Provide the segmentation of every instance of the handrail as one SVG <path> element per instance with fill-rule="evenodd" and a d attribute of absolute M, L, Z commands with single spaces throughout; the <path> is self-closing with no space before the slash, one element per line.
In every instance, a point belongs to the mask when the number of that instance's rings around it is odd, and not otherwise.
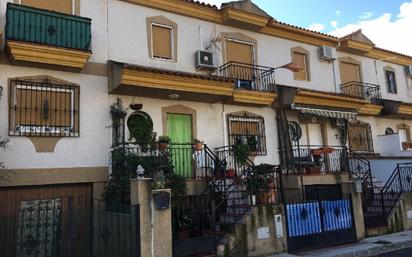
<path fill-rule="evenodd" d="M 377 104 L 381 103 L 382 99 L 381 95 L 380 86 L 375 84 L 363 82 L 356 81 L 352 81 L 350 82 L 344 83 L 340 85 L 341 92 L 346 95 L 358 97 L 369 101 L 373 103 Z"/>
<path fill-rule="evenodd" d="M 231 61 L 219 67 L 218 72 L 217 70 L 219 76 L 235 79 L 235 87 L 239 89 L 245 90 L 256 91 L 271 92 L 275 92 L 275 83 L 274 68 L 270 67 L 257 65 Z"/>
<path fill-rule="evenodd" d="M 72 15 L 15 4 L 7 3 L 5 34 L 5 38 L 8 42 L 12 40 L 65 48 L 91 52 L 91 19 L 89 18 Z M 27 33 L 28 30 L 32 33 Z"/>

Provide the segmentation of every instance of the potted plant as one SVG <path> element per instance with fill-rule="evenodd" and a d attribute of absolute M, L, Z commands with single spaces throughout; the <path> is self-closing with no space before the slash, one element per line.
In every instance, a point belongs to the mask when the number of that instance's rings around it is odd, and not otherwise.
<path fill-rule="evenodd" d="M 334 148 L 330 147 L 323 147 L 321 148 L 320 148 L 324 154 L 331 154 L 334 150 Z"/>
<path fill-rule="evenodd" d="M 111 105 L 110 110 L 110 112 L 113 118 L 116 118 L 121 119 L 125 117 L 127 113 L 123 106 L 123 103 L 121 99 L 119 98 L 117 98 L 117 101 Z"/>
<path fill-rule="evenodd" d="M 204 147 L 204 141 L 198 139 L 194 139 L 193 141 L 194 147 L 196 151 L 201 151 Z"/>
<path fill-rule="evenodd" d="M 186 196 L 187 192 L 187 188 L 186 179 L 183 177 L 177 174 L 174 174 L 174 173 L 167 176 L 165 186 L 167 187 L 165 188 L 170 188 L 172 193 L 172 198 L 176 198 Z"/>
<path fill-rule="evenodd" d="M 246 163 L 249 156 L 249 145 L 246 143 L 244 143 L 240 142 L 234 146 L 235 158 L 238 163 L 238 164 L 243 165 Z"/>
<path fill-rule="evenodd" d="M 170 137 L 166 136 L 159 136 L 158 142 L 159 144 L 159 149 L 162 150 L 166 150 L 171 141 Z"/>
<path fill-rule="evenodd" d="M 227 169 L 226 172 L 226 177 L 231 178 L 235 177 L 236 175 L 236 173 L 234 169 L 233 168 L 231 169 Z"/>

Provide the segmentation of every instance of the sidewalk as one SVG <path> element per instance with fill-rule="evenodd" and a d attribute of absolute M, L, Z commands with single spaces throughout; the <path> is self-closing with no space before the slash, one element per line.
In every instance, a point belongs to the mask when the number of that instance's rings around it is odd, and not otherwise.
<path fill-rule="evenodd" d="M 272 255 L 267 257 L 294 257 L 298 256 L 311 257 L 366 257 L 394 251 L 406 248 L 412 247 L 412 230 L 386 235 L 367 238 L 360 241 L 356 243 L 309 251 L 300 253 L 297 255 L 284 253 Z"/>

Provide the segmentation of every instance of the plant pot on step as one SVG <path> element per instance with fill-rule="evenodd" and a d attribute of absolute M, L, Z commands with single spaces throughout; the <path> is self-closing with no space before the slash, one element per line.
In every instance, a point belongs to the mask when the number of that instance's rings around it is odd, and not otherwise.
<path fill-rule="evenodd" d="M 200 151 L 204 148 L 204 144 L 202 143 L 196 143 L 195 142 L 194 147 L 196 151 Z"/>
<path fill-rule="evenodd" d="M 230 169 L 226 171 L 226 177 L 231 178 L 235 177 L 236 174 L 234 169 Z"/>
<path fill-rule="evenodd" d="M 159 150 L 164 150 L 168 149 L 169 144 L 167 143 L 159 143 Z"/>
<path fill-rule="evenodd" d="M 189 230 L 185 230 L 183 231 L 178 231 L 176 235 L 177 239 L 183 240 L 181 239 L 187 239 L 191 237 L 191 231 Z"/>

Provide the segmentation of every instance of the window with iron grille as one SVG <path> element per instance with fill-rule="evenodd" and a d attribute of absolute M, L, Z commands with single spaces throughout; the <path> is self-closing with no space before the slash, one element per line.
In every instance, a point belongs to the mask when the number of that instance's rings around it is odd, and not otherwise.
<path fill-rule="evenodd" d="M 387 88 L 387 92 L 390 93 L 396 94 L 397 93 L 397 89 L 396 82 L 395 73 L 392 71 L 385 71 L 386 80 Z"/>
<path fill-rule="evenodd" d="M 267 152 L 266 147 L 265 129 L 264 122 L 264 118 L 262 117 L 247 113 L 242 114 L 236 114 L 228 115 L 227 120 L 228 118 L 229 145 L 235 145 L 241 143 L 247 143 L 249 147 L 251 155 L 266 155 Z"/>
<path fill-rule="evenodd" d="M 17 80 L 11 80 L 9 94 L 9 135 L 16 136 L 74 137 L 79 136 L 79 95 L 80 89 L 77 85 L 51 83 L 46 79 L 44 82 Z"/>

